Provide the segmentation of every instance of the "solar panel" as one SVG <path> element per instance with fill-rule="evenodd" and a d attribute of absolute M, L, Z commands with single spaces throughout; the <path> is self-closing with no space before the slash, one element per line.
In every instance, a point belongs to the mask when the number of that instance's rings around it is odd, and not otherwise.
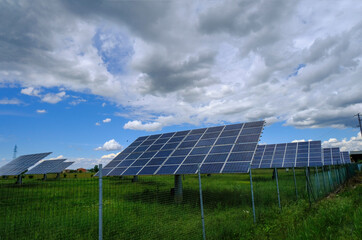
<path fill-rule="evenodd" d="M 202 173 L 223 173 L 248 172 L 251 160 L 254 153 L 262 131 L 264 126 L 264 121 L 251 122 L 197 129 L 185 131 L 167 133 L 140 137 L 137 139 L 103 168 L 103 175 L 113 176 L 126 175 L 156 175 L 191 174 L 195 174 L 200 163 Z"/>
<path fill-rule="evenodd" d="M 46 160 L 37 165 L 33 168 L 29 170 L 26 174 L 39 174 L 56 173 L 52 170 L 55 168 L 67 159 L 57 159 L 55 160 Z"/>
<path fill-rule="evenodd" d="M 323 148 L 323 157 L 322 155 L 324 165 L 337 165 L 342 164 L 342 162 L 339 148 Z"/>
<path fill-rule="evenodd" d="M 26 155 L 22 155 L 5 165 L 0 168 L 0 176 L 3 175 L 18 175 L 22 173 L 28 169 L 30 167 L 34 165 L 42 159 L 52 153 L 50 152 L 46 153 L 32 154 Z"/>
<path fill-rule="evenodd" d="M 63 162 L 51 170 L 51 173 L 59 173 L 61 172 L 74 163 L 75 162 Z"/>
<path fill-rule="evenodd" d="M 344 152 L 340 152 L 340 154 L 342 161 L 344 164 L 348 164 L 351 163 L 350 156 L 348 151 L 342 151 Z"/>
<path fill-rule="evenodd" d="M 254 156 L 252 161 L 251 168 L 279 168 L 315 166 L 322 166 L 321 145 L 321 141 L 307 141 L 309 142 L 288 143 L 274 144 L 262 145 L 258 145 Z"/>

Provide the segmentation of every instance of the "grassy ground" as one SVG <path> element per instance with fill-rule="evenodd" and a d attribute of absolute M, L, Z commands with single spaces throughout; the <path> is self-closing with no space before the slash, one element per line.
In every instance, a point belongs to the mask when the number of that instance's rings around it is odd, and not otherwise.
<path fill-rule="evenodd" d="M 324 198 L 323 192 L 328 190 L 329 180 L 324 181 L 320 172 L 318 178 L 312 177 L 311 182 L 314 189 L 312 196 L 321 199 L 310 206 L 306 189 L 305 170 L 296 170 L 298 201 L 296 197 L 292 171 L 278 170 L 279 185 L 282 210 L 279 209 L 275 180 L 271 178 L 272 170 L 252 171 L 257 223 L 253 223 L 249 174 L 239 174 L 202 176 L 206 235 L 207 239 L 361 239 L 361 207 L 359 203 L 362 193 L 361 176 L 345 186 L 342 191 Z M 63 179 L 42 181 L 36 177 L 24 179 L 23 186 L 14 186 L 14 179 L 0 179 L 0 240 L 7 239 L 98 239 L 98 179 L 84 178 L 78 173 L 77 179 L 70 175 Z M 184 199 L 181 204 L 176 204 L 170 192 L 174 180 L 173 176 L 140 177 L 138 182 L 132 182 L 130 178 L 104 178 L 103 183 L 103 223 L 104 239 L 202 239 L 201 217 L 197 176 L 186 175 L 183 180 Z M 332 170 L 331 178 L 335 183 L 337 176 Z"/>

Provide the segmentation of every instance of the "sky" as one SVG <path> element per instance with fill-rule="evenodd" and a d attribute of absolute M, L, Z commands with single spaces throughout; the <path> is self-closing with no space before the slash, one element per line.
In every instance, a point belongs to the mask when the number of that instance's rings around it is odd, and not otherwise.
<path fill-rule="evenodd" d="M 126 0 L 32 1 L 0 0 L 0 167 L 12 159 L 14 146 L 17 145 L 17 155 L 53 151 L 52 158 L 63 157 L 76 162 L 72 167 L 90 168 L 99 163 L 105 164 L 139 136 L 241 122 L 265 120 L 266 124 L 260 143 L 281 143 L 295 141 L 321 140 L 324 147 L 339 147 L 343 150 L 362 150 L 362 140 L 355 115 L 362 112 L 362 1 L 353 0 L 335 1 L 244 0 L 240 1 L 200 0 Z"/>

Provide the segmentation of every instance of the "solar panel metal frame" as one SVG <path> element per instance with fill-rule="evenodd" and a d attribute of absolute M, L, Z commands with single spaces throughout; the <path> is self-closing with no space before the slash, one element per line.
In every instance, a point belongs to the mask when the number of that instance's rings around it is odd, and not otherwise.
<path fill-rule="evenodd" d="M 343 164 L 349 164 L 351 163 L 350 156 L 349 152 L 347 151 L 340 151 L 340 153 L 341 159 Z"/>
<path fill-rule="evenodd" d="M 51 170 L 52 171 L 48 173 L 60 173 L 68 167 L 74 163 L 75 162 L 63 162 Z"/>
<path fill-rule="evenodd" d="M 201 168 L 201 173 L 219 173 L 248 172 L 253 155 L 265 124 L 264 120 L 255 122 L 243 123 L 190 130 L 186 131 L 175 132 L 139 137 L 109 163 L 103 169 L 103 176 L 138 175 L 162 175 L 195 174 L 199 163 Z M 154 152 L 152 156 L 143 157 L 152 151 Z M 162 164 L 152 166 L 153 162 L 157 162 Z M 245 159 L 238 159 L 238 154 Z M 250 153 L 243 155 L 239 153 Z"/>
<path fill-rule="evenodd" d="M 64 162 L 67 159 L 56 159 L 52 160 L 45 160 L 37 165 L 35 166 L 27 172 L 26 173 L 27 175 L 34 174 L 42 174 L 55 173 L 54 170 L 57 166 Z"/>
<path fill-rule="evenodd" d="M 309 141 L 307 142 L 285 143 L 274 144 L 270 144 L 258 145 L 251 164 L 251 169 L 266 168 L 264 169 L 273 168 L 303 167 L 323 166 L 321 150 L 321 141 Z M 276 149 L 283 147 L 280 151 Z M 308 147 L 306 151 L 302 148 Z"/>
<path fill-rule="evenodd" d="M 322 150 L 322 154 L 323 164 L 326 165 L 339 165 L 342 164 L 341 156 L 339 148 L 335 148 L 331 147 L 333 148 L 323 148 Z M 329 163 L 329 161 L 328 160 L 326 164 L 326 159 L 329 159 L 330 157 L 331 161 L 330 164 Z"/>
<path fill-rule="evenodd" d="M 50 154 L 52 153 L 50 152 L 46 152 L 48 153 L 29 154 L 20 156 L 0 168 L 0 176 L 20 175 L 24 172 L 29 168 L 37 163 L 44 158 Z"/>

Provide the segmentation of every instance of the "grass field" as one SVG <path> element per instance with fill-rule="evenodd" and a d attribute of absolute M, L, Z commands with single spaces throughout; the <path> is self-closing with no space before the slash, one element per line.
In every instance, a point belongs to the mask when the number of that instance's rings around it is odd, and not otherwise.
<path fill-rule="evenodd" d="M 362 209 L 360 204 L 362 193 L 361 176 L 345 186 L 342 192 L 329 196 L 309 206 L 304 170 L 297 170 L 298 202 L 296 198 L 292 171 L 279 170 L 279 185 L 282 210 L 279 209 L 275 180 L 271 180 L 272 170 L 253 170 L 253 179 L 257 224 L 253 223 L 249 174 L 238 174 L 202 176 L 206 235 L 207 239 L 358 239 L 362 236 L 361 223 Z M 35 177 L 31 179 L 25 177 L 23 186 L 14 185 L 14 179 L 0 179 L 0 239 L 98 239 L 98 179 L 79 174 L 76 179 L 73 174 L 64 179 L 54 180 L 51 175 L 46 182 Z M 176 205 L 170 192 L 174 180 L 173 176 L 160 176 L 140 177 L 138 182 L 132 182 L 130 178 L 104 178 L 103 183 L 103 225 L 104 239 L 202 239 L 202 228 L 197 175 L 185 175 L 183 181 L 183 202 Z M 322 178 L 319 178 L 320 189 L 322 189 Z M 317 184 L 316 179 L 310 181 Z"/>

